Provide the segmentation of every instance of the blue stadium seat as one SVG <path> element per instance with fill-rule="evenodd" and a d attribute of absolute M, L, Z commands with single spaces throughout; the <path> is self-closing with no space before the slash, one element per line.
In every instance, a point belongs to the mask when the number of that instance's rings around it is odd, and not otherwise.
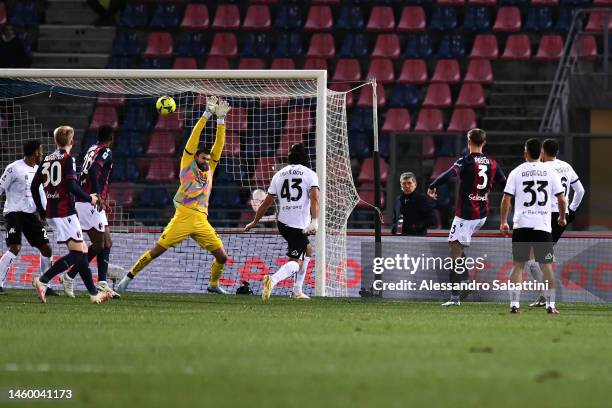
<path fill-rule="evenodd" d="M 181 56 L 199 57 L 200 58 L 206 55 L 207 48 L 204 36 L 201 32 L 185 32 L 180 36 L 176 52 L 176 55 Z"/>
<path fill-rule="evenodd" d="M 387 161 L 389 160 L 390 156 L 390 139 L 389 134 L 385 133 L 381 133 L 379 137 L 379 152 L 381 157 Z"/>
<path fill-rule="evenodd" d="M 569 31 L 572 23 L 573 18 L 577 11 L 577 9 L 569 7 L 561 7 L 560 9 L 558 18 L 555 26 L 555 30 L 560 31 Z"/>
<path fill-rule="evenodd" d="M 120 32 L 116 35 L 112 51 L 112 56 L 138 56 L 142 54 L 142 48 L 140 45 L 138 36 L 136 32 L 122 31 L 124 32 Z"/>
<path fill-rule="evenodd" d="M 345 58 L 361 58 L 365 57 L 369 55 L 367 36 L 363 33 L 347 33 L 344 37 L 339 53 L 339 56 Z"/>
<path fill-rule="evenodd" d="M 110 178 L 114 181 L 138 181 L 140 175 L 136 163 L 131 158 L 120 159 L 114 160 L 113 171 Z"/>
<path fill-rule="evenodd" d="M 115 69 L 129 69 L 133 68 L 133 65 L 130 57 L 111 56 L 111 60 L 109 64 L 108 63 L 108 68 Z"/>
<path fill-rule="evenodd" d="M 349 132 L 349 153 L 351 158 L 363 159 L 367 157 L 371 156 L 372 148 L 369 140 L 368 133 L 362 132 Z"/>
<path fill-rule="evenodd" d="M 414 85 L 408 84 L 396 84 L 393 89 L 387 106 L 392 107 L 415 108 L 420 105 L 420 101 L 418 88 Z"/>
<path fill-rule="evenodd" d="M 365 25 L 365 19 L 363 11 L 360 6 L 352 5 L 343 5 L 340 11 L 339 16 L 334 28 L 339 30 L 343 30 L 358 31 L 364 29 Z"/>
<path fill-rule="evenodd" d="M 140 68 L 143 69 L 170 69 L 172 65 L 172 58 L 144 58 L 141 63 Z"/>
<path fill-rule="evenodd" d="M 151 110 L 148 107 L 140 105 L 132 104 L 128 105 L 122 129 L 128 130 L 139 131 L 147 131 L 151 128 L 153 123 Z"/>
<path fill-rule="evenodd" d="M 457 26 L 457 15 L 455 7 L 435 7 L 432 14 L 431 21 L 429 27 L 430 30 L 445 31 L 454 30 Z"/>
<path fill-rule="evenodd" d="M 404 57 L 414 59 L 423 59 L 431 57 L 433 53 L 432 48 L 432 44 L 431 37 L 427 34 L 415 34 L 409 36 L 406 43 L 406 47 L 404 51 Z"/>
<path fill-rule="evenodd" d="M 96 132 L 89 131 L 85 133 L 81 142 L 81 146 L 82 154 L 84 154 L 89 148 L 91 146 L 97 141 Z"/>
<path fill-rule="evenodd" d="M 241 160 L 241 159 L 233 157 L 225 157 L 222 158 L 218 168 L 215 173 L 215 178 L 216 180 L 219 176 L 219 180 L 231 181 L 234 180 L 239 181 L 248 179 L 248 176 L 246 172 L 246 168 L 247 168 Z"/>
<path fill-rule="evenodd" d="M 121 15 L 119 23 L 119 27 L 134 28 L 143 28 L 147 26 L 148 22 L 148 9 L 145 4 L 140 4 L 128 2 Z"/>
<path fill-rule="evenodd" d="M 528 4 L 529 0 L 499 0 L 498 3 L 499 6 L 523 6 Z"/>
<path fill-rule="evenodd" d="M 490 9 L 486 7 L 469 7 L 466 11 L 464 22 L 463 26 L 465 30 L 476 32 L 481 32 L 490 30 L 491 24 L 491 18 Z"/>
<path fill-rule="evenodd" d="M 154 10 L 149 25 L 149 27 L 156 29 L 168 29 L 178 27 L 179 24 L 183 15 L 183 10 L 175 4 L 170 3 L 162 4 L 157 5 Z"/>
<path fill-rule="evenodd" d="M 462 34 L 446 34 L 441 39 L 439 48 L 437 54 L 437 58 L 452 59 L 460 59 L 465 57 L 465 46 Z"/>
<path fill-rule="evenodd" d="M 237 208 L 241 206 L 240 194 L 238 185 L 232 182 L 226 182 L 220 188 L 219 186 L 215 188 L 211 198 L 212 205 L 217 208 Z"/>
<path fill-rule="evenodd" d="M 265 120 L 255 120 L 250 127 L 247 133 L 249 142 L 241 147 L 241 152 L 245 153 L 247 157 L 253 157 L 266 156 L 273 157 L 276 149 L 275 142 L 280 139 L 282 132 L 282 119 L 280 110 L 272 108 L 255 108 L 253 118 L 265 118 Z"/>
<path fill-rule="evenodd" d="M 355 108 L 350 116 L 349 125 L 349 132 L 372 132 L 373 128 L 373 116 L 372 109 L 364 108 Z"/>
<path fill-rule="evenodd" d="M 550 8 L 544 7 L 533 7 L 528 10 L 527 20 L 523 29 L 526 31 L 536 32 L 547 31 L 551 30 L 553 25 L 552 16 L 552 12 Z"/>
<path fill-rule="evenodd" d="M 9 22 L 13 25 L 17 27 L 34 27 L 38 26 L 39 22 L 38 15 L 36 9 L 36 1 L 24 0 L 26 1 L 19 1 L 15 2 L 15 5 L 13 10 L 10 14 Z"/>
<path fill-rule="evenodd" d="M 171 204 L 172 200 L 168 192 L 165 188 L 157 187 L 147 187 L 139 194 L 138 199 L 138 203 L 140 207 L 147 208 L 163 208 L 167 207 Z"/>
<path fill-rule="evenodd" d="M 270 54 L 271 49 L 270 44 L 269 37 L 267 33 L 249 33 L 246 37 L 245 43 L 242 50 L 242 56 L 245 57 L 261 57 L 259 58 L 268 57 Z"/>
<path fill-rule="evenodd" d="M 286 30 L 298 29 L 302 27 L 304 18 L 302 11 L 298 5 L 294 5 L 280 4 L 276 9 L 276 18 L 274 22 L 274 28 L 279 29 L 288 29 Z"/>
<path fill-rule="evenodd" d="M 274 51 L 273 56 L 278 58 L 300 56 L 304 55 L 304 49 L 302 37 L 300 33 L 296 32 L 290 33 L 281 33 L 277 36 L 276 41 L 276 46 Z"/>

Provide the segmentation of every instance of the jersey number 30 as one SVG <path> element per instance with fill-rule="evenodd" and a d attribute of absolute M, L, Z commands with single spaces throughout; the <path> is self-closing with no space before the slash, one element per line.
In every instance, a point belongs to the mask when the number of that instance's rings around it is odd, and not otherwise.
<path fill-rule="evenodd" d="M 303 191 L 301 186 L 302 180 L 301 178 L 295 178 L 291 180 L 291 189 L 289 186 L 289 179 L 285 179 L 282 186 L 280 194 L 281 198 L 285 198 L 289 202 L 294 201 L 298 201 L 302 197 Z M 295 196 L 292 194 L 294 190 L 297 190 Z"/>
<path fill-rule="evenodd" d="M 50 184 L 55 187 L 61 183 L 62 174 L 61 163 L 58 161 L 51 162 L 44 162 L 42 166 L 42 173 L 45 177 L 45 181 L 43 186 L 46 187 Z"/>

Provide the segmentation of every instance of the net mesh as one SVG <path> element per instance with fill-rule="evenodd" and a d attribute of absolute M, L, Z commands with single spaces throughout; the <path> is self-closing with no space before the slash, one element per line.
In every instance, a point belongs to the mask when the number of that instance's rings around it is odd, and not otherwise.
<path fill-rule="evenodd" d="M 242 227 L 252 219 L 274 173 L 284 166 L 289 148 L 293 143 L 302 142 L 309 153 L 310 167 L 316 170 L 317 156 L 324 155 L 326 164 L 325 199 L 325 259 L 314 259 L 325 264 L 325 295 L 330 296 L 346 296 L 346 227 L 348 218 L 358 199 L 351 172 L 346 125 L 345 93 L 328 90 L 325 106 L 327 117 L 326 152 L 317 151 L 317 81 L 313 79 L 122 79 L 82 78 L 0 78 L 0 93 L 3 140 L 0 164 L 3 168 L 21 155 L 21 142 L 37 136 L 45 143 L 46 152 L 54 148 L 49 130 L 61 124 L 73 125 L 77 134 L 73 155 L 79 160 L 82 150 L 95 141 L 95 129 L 103 123 L 117 128 L 114 150 L 114 165 L 110 200 L 117 201 L 109 220 L 113 232 L 142 232 L 158 230 L 168 222 L 173 213 L 171 198 L 178 185 L 179 159 L 192 128 L 205 110 L 206 96 L 215 95 L 229 102 L 232 108 L 226 120 L 226 142 L 219 167 L 215 173 L 209 216 L 213 227 L 229 232 Z M 256 255 L 263 260 L 266 271 L 275 271 L 286 251 L 283 239 L 274 232 L 274 211 L 261 221 L 261 228 L 273 229 L 266 234 L 253 234 L 253 238 L 236 240 L 258 250 L 250 255 L 241 249 L 236 259 L 232 259 L 230 234 L 224 240 L 231 260 L 243 264 Z M 129 269 L 134 257 L 154 243 L 153 234 L 143 234 L 137 244 L 129 234 L 115 243 L 110 260 Z M 173 96 L 178 108 L 174 114 L 161 116 L 154 109 L 156 98 L 162 95 Z M 36 120 L 28 110 L 47 112 L 70 106 L 80 111 L 60 119 L 50 116 Z M 190 259 L 190 265 L 208 276 L 211 257 L 203 251 L 195 252 L 197 259 Z M 214 141 L 216 122 L 214 118 L 208 121 L 201 138 L 201 146 L 210 148 Z M 168 287 L 154 262 L 148 268 L 152 277 L 147 284 Z M 182 247 L 195 244 L 187 241 L 170 254 L 180 262 Z M 232 278 L 222 281 L 231 290 L 241 283 Z M 305 292 L 314 294 L 314 280 L 308 277 Z M 281 293 L 291 290 L 282 285 L 276 291 Z M 258 279 L 252 278 L 252 287 L 258 288 Z M 32 100 L 44 108 L 33 108 Z M 11 119 L 19 111 L 19 120 Z"/>

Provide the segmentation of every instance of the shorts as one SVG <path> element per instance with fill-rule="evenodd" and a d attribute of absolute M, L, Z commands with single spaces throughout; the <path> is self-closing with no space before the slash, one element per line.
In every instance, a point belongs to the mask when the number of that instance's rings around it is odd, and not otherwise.
<path fill-rule="evenodd" d="M 552 263 L 554 259 L 553 245 L 552 236 L 550 232 L 543 231 L 530 228 L 518 228 L 513 230 L 512 241 L 512 247 L 513 261 L 518 262 L 527 262 L 530 258 L 532 248 L 536 262 L 545 264 Z"/>
<path fill-rule="evenodd" d="M 45 244 L 49 243 L 48 235 L 43 222 L 36 213 L 16 212 L 12 212 L 5 215 L 5 225 L 7 233 L 6 240 L 6 245 L 21 245 L 22 241 L 22 233 L 26 238 L 26 239 L 31 246 L 37 248 Z"/>
<path fill-rule="evenodd" d="M 565 225 L 567 226 L 561 227 L 558 223 L 559 212 L 554 212 L 552 213 L 551 214 L 551 225 L 552 233 L 551 231 L 553 245 L 556 244 L 567 227 L 569 223 Z"/>
<path fill-rule="evenodd" d="M 97 231 L 104 232 L 107 225 L 108 227 L 108 222 L 105 210 L 98 211 L 91 203 L 77 202 L 75 205 L 79 220 L 81 224 L 83 231 L 88 231 L 92 229 L 96 229 Z"/>
<path fill-rule="evenodd" d="M 74 214 L 66 217 L 56 218 L 51 218 L 47 219 L 48 224 L 54 229 L 55 238 L 57 243 L 66 243 L 71 240 L 77 242 L 83 242 L 83 236 L 80 222 L 76 214 Z"/>
<path fill-rule="evenodd" d="M 455 216 L 450 230 L 448 240 L 449 242 L 458 241 L 461 245 L 466 246 L 470 245 L 472 235 L 482 227 L 486 221 L 486 216 L 485 218 L 470 220 L 466 220 L 459 217 Z"/>
<path fill-rule="evenodd" d="M 223 243 L 218 235 L 207 219 L 207 214 L 198 211 L 189 209 L 179 205 L 177 208 L 173 217 L 164 230 L 157 243 L 166 249 L 176 246 L 188 237 L 192 238 L 203 248 L 209 251 L 214 251 L 224 246 Z"/>
<path fill-rule="evenodd" d="M 289 258 L 300 259 L 304 259 L 309 241 L 308 237 L 303 233 L 301 229 L 290 227 L 285 224 L 281 222 L 277 222 L 278 231 L 281 235 L 287 242 L 288 246 L 287 255 Z"/>

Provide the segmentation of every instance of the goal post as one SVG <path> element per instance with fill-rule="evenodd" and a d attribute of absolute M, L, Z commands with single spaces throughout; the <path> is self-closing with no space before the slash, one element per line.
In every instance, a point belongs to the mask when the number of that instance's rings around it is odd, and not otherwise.
<path fill-rule="evenodd" d="M 346 93 L 327 90 L 327 71 L 323 70 L 106 70 L 84 69 L 0 69 L 0 99 L 26 100 L 29 96 L 47 93 L 50 99 L 57 93 L 95 101 L 102 95 L 107 98 L 123 96 L 129 102 L 167 95 L 175 97 L 184 129 L 189 129 L 202 113 L 204 96 L 213 95 L 230 99 L 230 104 L 246 111 L 240 123 L 232 122 L 248 133 L 236 133 L 242 152 L 228 161 L 227 170 L 244 189 L 266 189 L 267 183 L 257 177 L 257 166 L 265 157 L 274 163 L 274 172 L 282 163 L 282 152 L 287 150 L 285 144 L 294 140 L 302 140 L 313 153 L 311 158 L 319 179 L 320 187 L 320 209 L 318 221 L 318 232 L 315 238 L 315 280 L 313 293 L 318 296 L 347 296 L 346 279 L 346 225 L 350 214 L 359 200 L 352 176 L 348 148 L 346 105 Z M 251 139 L 251 131 L 254 127 L 262 139 Z M 0 165 L 6 166 L 6 160 L 1 160 Z M 45 124 L 47 130 L 53 127 L 49 124 Z M 228 132 L 232 125 L 228 123 Z"/>

